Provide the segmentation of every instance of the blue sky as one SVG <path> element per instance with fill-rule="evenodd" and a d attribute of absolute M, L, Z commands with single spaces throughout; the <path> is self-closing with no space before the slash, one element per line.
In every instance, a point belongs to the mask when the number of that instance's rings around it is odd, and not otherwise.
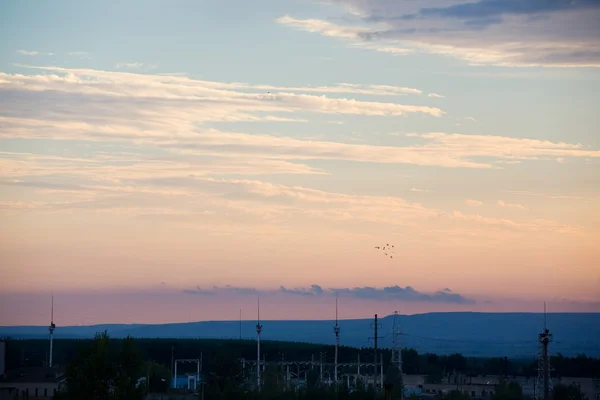
<path fill-rule="evenodd" d="M 595 1 L 431 0 L 390 2 L 386 0 L 176 1 L 6 1 L 0 7 L 0 212 L 5 221 L 0 248 L 5 259 L 0 270 L 10 278 L 0 285 L 16 297 L 42 290 L 69 293 L 92 289 L 102 296 L 114 289 L 147 296 L 147 290 L 172 293 L 175 304 L 193 290 L 227 286 L 259 288 L 271 293 L 281 286 L 303 290 L 312 287 L 356 289 L 410 286 L 430 296 L 447 287 L 475 301 L 462 304 L 376 298 L 384 309 L 402 301 L 406 312 L 453 309 L 490 310 L 536 309 L 543 298 L 568 311 L 600 310 L 597 242 L 600 234 L 600 117 L 597 110 L 600 87 L 599 4 Z M 372 251 L 382 241 L 402 242 L 403 256 L 392 264 Z M 355 316 L 371 315 L 373 304 L 356 297 Z M 233 255 L 220 251 L 224 238 L 238 249 Z M 311 306 L 297 301 L 298 312 L 310 317 Z"/>

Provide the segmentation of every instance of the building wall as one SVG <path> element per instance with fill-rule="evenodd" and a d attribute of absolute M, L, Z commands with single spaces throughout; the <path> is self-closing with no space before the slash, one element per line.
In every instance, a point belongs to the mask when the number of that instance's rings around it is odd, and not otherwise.
<path fill-rule="evenodd" d="M 5 371 L 6 359 L 6 342 L 2 340 L 0 340 L 0 376 L 4 375 Z"/>
<path fill-rule="evenodd" d="M 199 397 L 197 395 L 187 394 L 152 394 L 152 393 L 147 395 L 146 400 L 195 400 Z"/>
<path fill-rule="evenodd" d="M 24 383 L 4 382 L 0 383 L 0 387 L 13 387 L 17 389 L 18 393 L 17 398 L 22 398 L 28 395 L 30 399 L 51 399 L 55 392 L 55 389 L 57 392 L 60 384 L 51 382 L 49 383 Z"/>

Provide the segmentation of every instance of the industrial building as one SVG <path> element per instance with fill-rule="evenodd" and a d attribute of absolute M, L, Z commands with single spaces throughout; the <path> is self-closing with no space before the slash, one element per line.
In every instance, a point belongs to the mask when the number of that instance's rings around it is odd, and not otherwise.
<path fill-rule="evenodd" d="M 60 389 L 65 380 L 64 372 L 64 368 L 31 367 L 33 368 L 23 368 L 12 371 L 6 371 L 0 381 L 0 399 L 14 399 L 25 398 L 33 400 L 51 399 Z"/>

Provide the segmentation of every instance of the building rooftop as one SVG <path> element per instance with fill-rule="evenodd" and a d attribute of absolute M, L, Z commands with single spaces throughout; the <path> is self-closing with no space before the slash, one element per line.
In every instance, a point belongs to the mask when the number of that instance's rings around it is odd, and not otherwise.
<path fill-rule="evenodd" d="M 64 368 L 56 367 L 51 368 L 45 367 L 34 367 L 32 368 L 24 368 L 8 371 L 6 371 L 5 377 L 0 380 L 0 383 L 43 383 L 59 382 L 64 380 Z"/>

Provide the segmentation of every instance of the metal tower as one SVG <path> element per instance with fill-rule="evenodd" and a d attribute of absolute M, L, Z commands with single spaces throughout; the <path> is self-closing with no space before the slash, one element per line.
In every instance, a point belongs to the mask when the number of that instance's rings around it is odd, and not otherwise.
<path fill-rule="evenodd" d="M 546 306 L 544 303 L 544 328 L 542 333 L 538 334 L 539 351 L 538 360 L 538 376 L 535 385 L 535 400 L 550 400 L 551 390 L 552 392 L 551 371 L 549 360 L 549 355 L 548 351 L 549 343 L 553 340 L 553 336 L 547 328 L 546 325 Z"/>
<path fill-rule="evenodd" d="M 257 323 L 256 327 L 257 337 L 257 388 L 260 392 L 261 386 L 261 381 L 260 366 L 261 362 L 260 355 L 260 337 L 262 329 L 262 325 L 260 323 L 260 299 L 258 295 L 257 300 Z"/>
<path fill-rule="evenodd" d="M 378 315 L 375 313 L 373 326 L 374 332 L 374 337 L 369 339 L 373 339 L 374 343 L 374 347 L 373 348 L 374 352 L 374 356 L 373 385 L 374 389 L 377 390 L 377 371 L 378 363 L 381 361 L 378 356 L 378 339 L 383 338 L 378 336 L 378 327 L 379 329 Z"/>
<path fill-rule="evenodd" d="M 397 367 L 402 376 L 402 365 L 401 342 L 401 334 L 399 316 L 397 310 L 394 314 L 393 324 L 392 339 L 392 356 L 391 363 Z"/>
<path fill-rule="evenodd" d="M 338 356 L 339 338 L 340 328 L 338 324 L 338 299 L 336 295 L 336 322 L 334 327 L 335 341 L 335 357 L 334 364 L 335 362 L 334 371 L 334 375 L 335 383 L 337 386 L 338 380 Z"/>
<path fill-rule="evenodd" d="M 56 326 L 53 321 L 53 297 L 52 295 L 51 306 L 51 322 L 48 329 L 49 329 L 49 355 L 48 366 L 51 367 L 53 366 L 53 334 L 56 327 Z"/>
<path fill-rule="evenodd" d="M 403 376 L 402 365 L 401 340 L 401 333 L 399 316 L 397 311 L 395 311 L 394 314 L 392 336 L 392 353 L 391 364 L 397 367 L 399 374 L 401 380 Z M 403 392 L 401 389 L 400 394 L 400 399 L 402 399 Z"/>

